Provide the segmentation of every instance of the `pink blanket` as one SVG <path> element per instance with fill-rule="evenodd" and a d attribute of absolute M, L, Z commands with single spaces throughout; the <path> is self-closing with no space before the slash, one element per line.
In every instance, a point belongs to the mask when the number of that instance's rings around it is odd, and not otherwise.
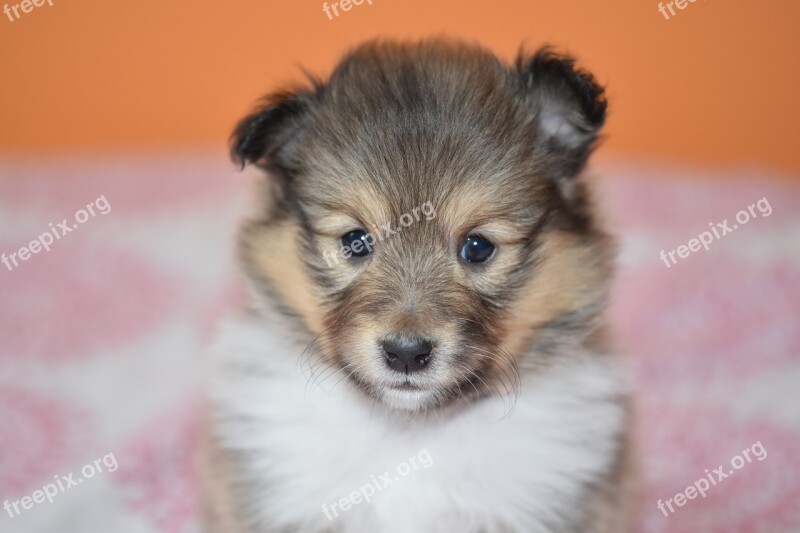
<path fill-rule="evenodd" d="M 206 346 L 215 324 L 238 299 L 232 259 L 232 241 L 243 200 L 243 180 L 224 159 L 187 153 L 176 156 L 121 157 L 101 159 L 0 160 L 0 340 L 0 505 L 0 531 L 77 533 L 182 532 L 197 530 L 197 477 L 192 460 L 199 433 Z M 642 477 L 641 532 L 800 532 L 800 189 L 764 171 L 706 172 L 607 162 L 598 166 L 600 197 L 622 246 L 613 313 L 621 350 L 630 361 L 636 394 Z"/>

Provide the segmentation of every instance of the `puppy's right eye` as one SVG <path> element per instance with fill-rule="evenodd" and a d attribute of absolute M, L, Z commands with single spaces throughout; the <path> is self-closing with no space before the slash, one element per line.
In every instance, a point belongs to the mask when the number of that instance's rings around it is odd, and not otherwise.
<path fill-rule="evenodd" d="M 371 248 L 366 240 L 367 233 L 362 230 L 355 230 L 349 232 L 341 237 L 341 243 L 343 247 L 351 250 L 353 256 L 360 257 L 370 254 Z"/>

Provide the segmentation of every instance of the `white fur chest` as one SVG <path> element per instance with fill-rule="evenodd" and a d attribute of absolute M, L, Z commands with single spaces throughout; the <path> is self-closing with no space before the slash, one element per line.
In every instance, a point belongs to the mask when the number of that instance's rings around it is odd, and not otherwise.
<path fill-rule="evenodd" d="M 618 399 L 624 390 L 614 359 L 577 353 L 568 361 L 534 376 L 523 377 L 522 391 L 509 414 L 509 398 L 491 398 L 463 408 L 417 416 L 388 412 L 352 386 L 341 373 L 316 386 L 309 385 L 308 373 L 300 373 L 296 358 L 304 346 L 269 335 L 262 322 L 246 318 L 226 329 L 217 348 L 225 366 L 217 388 L 217 434 L 222 446 L 239 458 L 233 476 L 248 489 L 239 495 L 260 531 L 420 533 L 431 532 L 556 532 L 584 496 L 587 485 L 605 475 L 612 461 L 625 415 Z"/>

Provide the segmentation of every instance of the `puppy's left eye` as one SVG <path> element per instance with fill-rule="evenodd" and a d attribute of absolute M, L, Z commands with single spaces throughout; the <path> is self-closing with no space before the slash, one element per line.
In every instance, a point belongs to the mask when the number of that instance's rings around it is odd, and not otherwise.
<path fill-rule="evenodd" d="M 362 257 L 368 255 L 371 250 L 366 240 L 367 234 L 362 230 L 355 230 L 349 232 L 341 237 L 341 243 L 343 247 L 348 248 L 352 251 L 352 255 L 356 257 Z"/>
<path fill-rule="evenodd" d="M 462 259 L 468 262 L 484 262 L 492 256 L 495 248 L 493 244 L 484 237 L 477 235 L 468 235 L 465 239 L 460 250 L 459 255 Z"/>

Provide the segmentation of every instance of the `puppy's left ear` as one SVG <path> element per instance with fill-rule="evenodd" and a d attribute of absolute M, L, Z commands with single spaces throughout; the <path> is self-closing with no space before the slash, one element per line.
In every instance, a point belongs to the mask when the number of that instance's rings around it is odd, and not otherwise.
<path fill-rule="evenodd" d="M 520 54 L 516 63 L 517 72 L 523 81 L 526 98 L 533 109 L 538 136 L 541 140 L 539 145 L 555 159 L 557 178 L 570 178 L 580 173 L 593 149 L 599 132 L 605 122 L 607 103 L 603 89 L 589 72 L 576 67 L 574 57 L 555 53 L 550 47 L 543 47 L 530 57 Z"/>

